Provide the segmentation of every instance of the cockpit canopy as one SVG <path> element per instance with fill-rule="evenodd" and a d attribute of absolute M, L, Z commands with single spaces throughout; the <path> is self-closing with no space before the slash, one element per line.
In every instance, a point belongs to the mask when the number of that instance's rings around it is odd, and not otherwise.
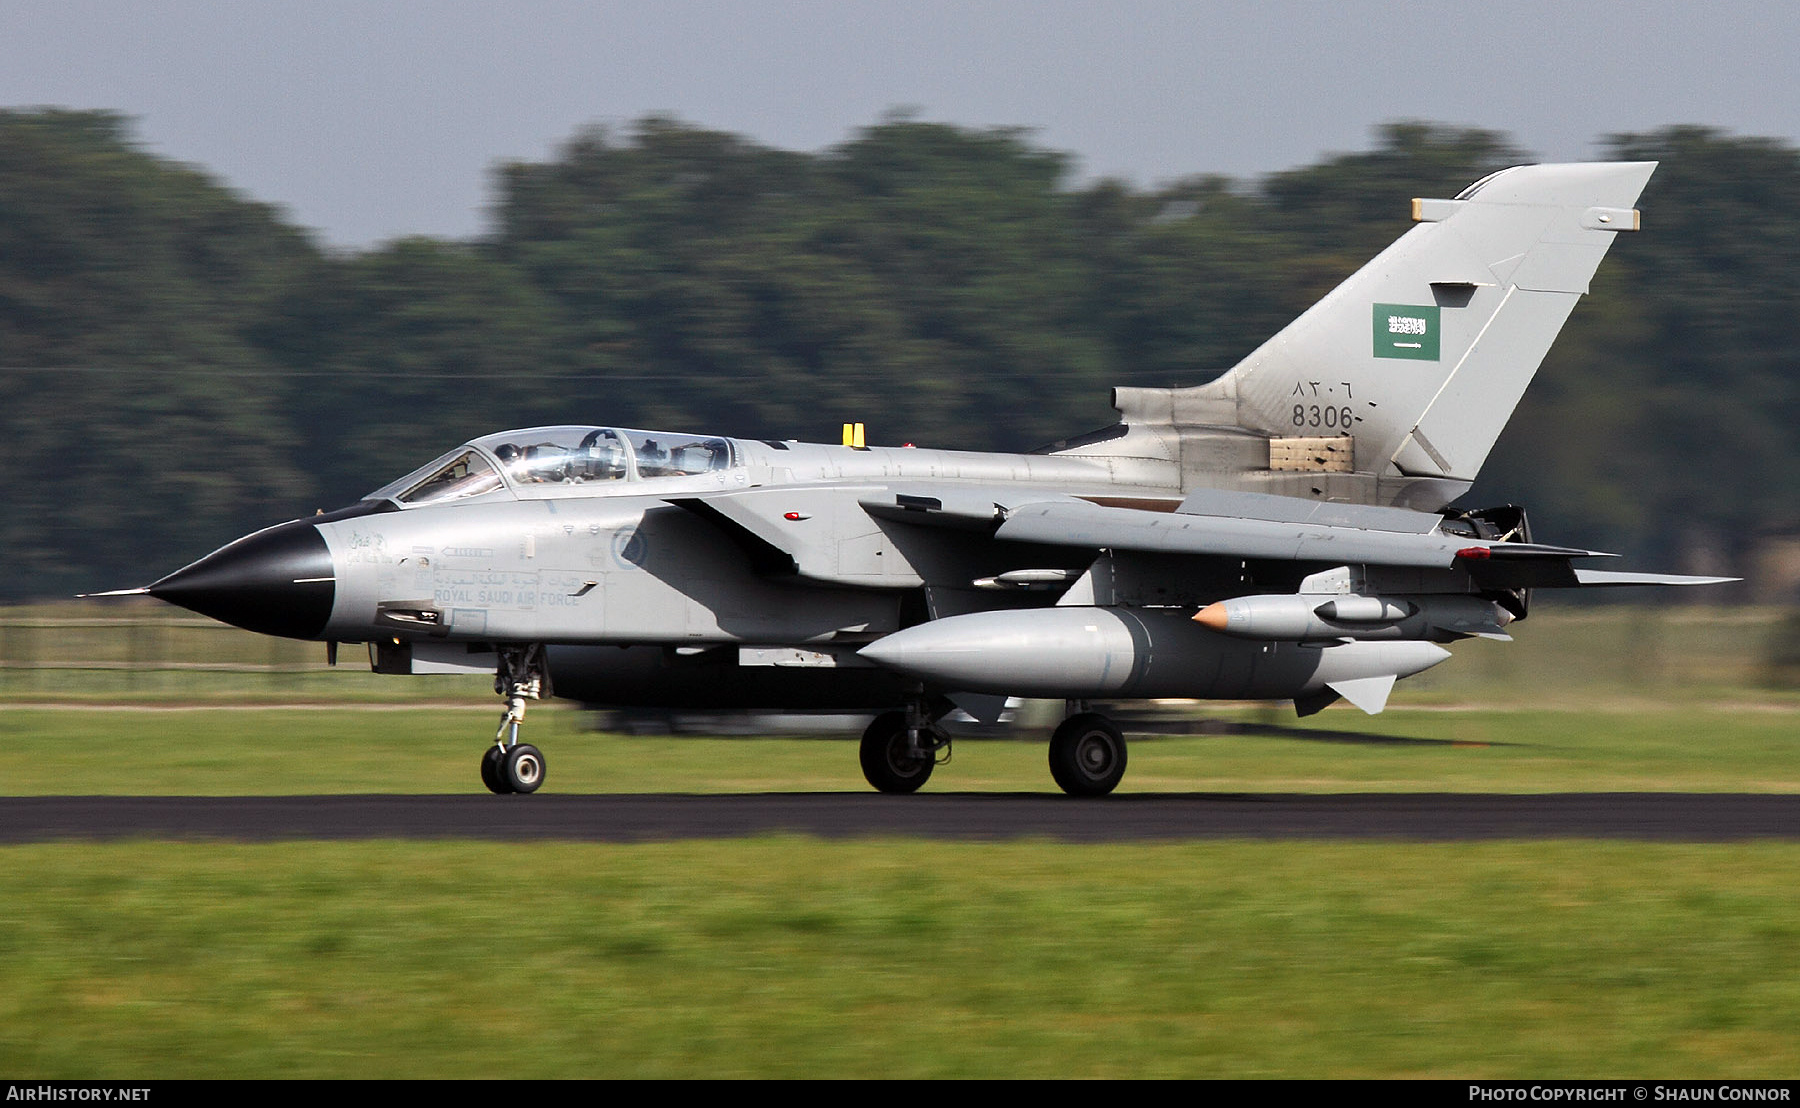
<path fill-rule="evenodd" d="M 365 499 L 391 498 L 407 507 L 463 499 L 506 487 L 518 494 L 550 493 L 611 482 L 699 476 L 726 471 L 739 464 L 739 449 L 731 439 L 663 432 L 580 426 L 558 426 L 509 431 L 477 439 L 369 495 Z"/>

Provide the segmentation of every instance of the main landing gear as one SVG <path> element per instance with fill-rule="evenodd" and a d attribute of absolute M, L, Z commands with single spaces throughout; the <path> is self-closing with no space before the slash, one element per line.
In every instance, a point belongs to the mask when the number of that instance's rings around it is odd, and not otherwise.
<path fill-rule="evenodd" d="M 1118 785 L 1126 769 L 1127 755 L 1125 739 L 1119 729 L 1103 715 L 1086 710 L 1086 703 L 1070 701 L 1070 715 L 1054 730 L 1049 747 L 1049 768 L 1056 783 L 1069 795 L 1087 797 L 1107 795 Z"/>
<path fill-rule="evenodd" d="M 950 735 L 936 720 L 951 709 L 947 704 L 933 716 L 921 701 L 901 711 L 891 711 L 876 717 L 866 730 L 860 743 L 860 761 L 866 780 L 878 791 L 891 794 L 912 794 L 926 783 L 936 765 L 949 760 Z M 1067 718 L 1055 729 L 1049 744 L 1049 769 L 1058 786 L 1070 796 L 1095 797 L 1110 794 L 1122 780 L 1127 764 L 1126 742 L 1119 728 L 1103 715 L 1090 711 L 1085 701 L 1069 701 Z"/>
<path fill-rule="evenodd" d="M 493 743 L 483 753 L 480 769 L 482 783 L 495 794 L 535 792 L 542 784 L 545 774 L 545 760 L 536 746 L 519 742 L 518 733 L 525 714 L 525 702 L 549 695 L 549 678 L 542 645 L 500 648 L 494 691 L 508 702 Z"/>
<path fill-rule="evenodd" d="M 879 791 L 890 794 L 908 794 L 916 791 L 928 780 L 939 761 L 948 761 L 951 741 L 949 734 L 921 704 L 915 703 L 903 711 L 893 711 L 877 716 L 866 729 L 860 744 L 860 761 L 866 780 Z"/>

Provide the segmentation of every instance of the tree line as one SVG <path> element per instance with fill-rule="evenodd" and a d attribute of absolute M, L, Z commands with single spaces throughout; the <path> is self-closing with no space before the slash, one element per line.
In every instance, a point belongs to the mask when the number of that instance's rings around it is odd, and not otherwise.
<path fill-rule="evenodd" d="M 865 421 L 875 442 L 1019 450 L 1110 422 L 1110 385 L 1195 385 L 1226 369 L 1407 228 L 1410 196 L 1449 196 L 1490 171 L 1533 159 L 1500 133 L 1407 122 L 1381 128 L 1371 148 L 1253 181 L 1203 175 L 1151 188 L 1077 178 L 1073 161 L 1018 130 L 976 130 L 891 115 L 818 154 L 783 151 L 664 117 L 576 134 L 551 160 L 500 167 L 490 230 L 474 240 L 405 238 L 362 251 L 330 251 L 272 206 L 239 196 L 203 171 L 148 154 L 110 112 L 0 111 L 0 405 L 7 475 L 0 513 L 0 598 L 18 600 L 145 583 L 253 527 L 346 503 L 468 437 L 513 425 L 588 422 L 832 441 L 841 422 Z M 1662 161 L 1641 203 L 1646 232 L 1620 238 L 1466 502 L 1525 502 L 1543 534 L 1673 567 L 1698 559 L 1740 570 L 1759 537 L 1800 527 L 1795 438 L 1800 399 L 1792 333 L 1800 287 L 1783 279 L 1800 243 L 1800 153 L 1777 141 L 1677 126 L 1606 139 L 1607 157 Z"/>

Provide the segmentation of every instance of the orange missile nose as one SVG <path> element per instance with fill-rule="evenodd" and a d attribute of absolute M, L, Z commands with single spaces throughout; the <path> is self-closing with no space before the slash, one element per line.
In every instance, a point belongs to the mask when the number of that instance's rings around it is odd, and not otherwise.
<path fill-rule="evenodd" d="M 1215 602 L 1199 610 L 1192 618 L 1196 622 L 1210 629 L 1217 631 L 1223 631 L 1227 627 L 1228 619 L 1224 602 Z"/>

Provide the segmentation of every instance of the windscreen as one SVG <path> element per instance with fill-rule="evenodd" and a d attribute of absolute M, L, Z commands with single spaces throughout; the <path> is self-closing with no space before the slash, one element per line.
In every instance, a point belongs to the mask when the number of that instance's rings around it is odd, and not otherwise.
<path fill-rule="evenodd" d="M 502 486 L 501 477 L 491 464 L 476 451 L 464 452 L 416 484 L 397 495 L 395 499 L 404 504 L 415 505 L 459 499 L 494 490 Z"/>

